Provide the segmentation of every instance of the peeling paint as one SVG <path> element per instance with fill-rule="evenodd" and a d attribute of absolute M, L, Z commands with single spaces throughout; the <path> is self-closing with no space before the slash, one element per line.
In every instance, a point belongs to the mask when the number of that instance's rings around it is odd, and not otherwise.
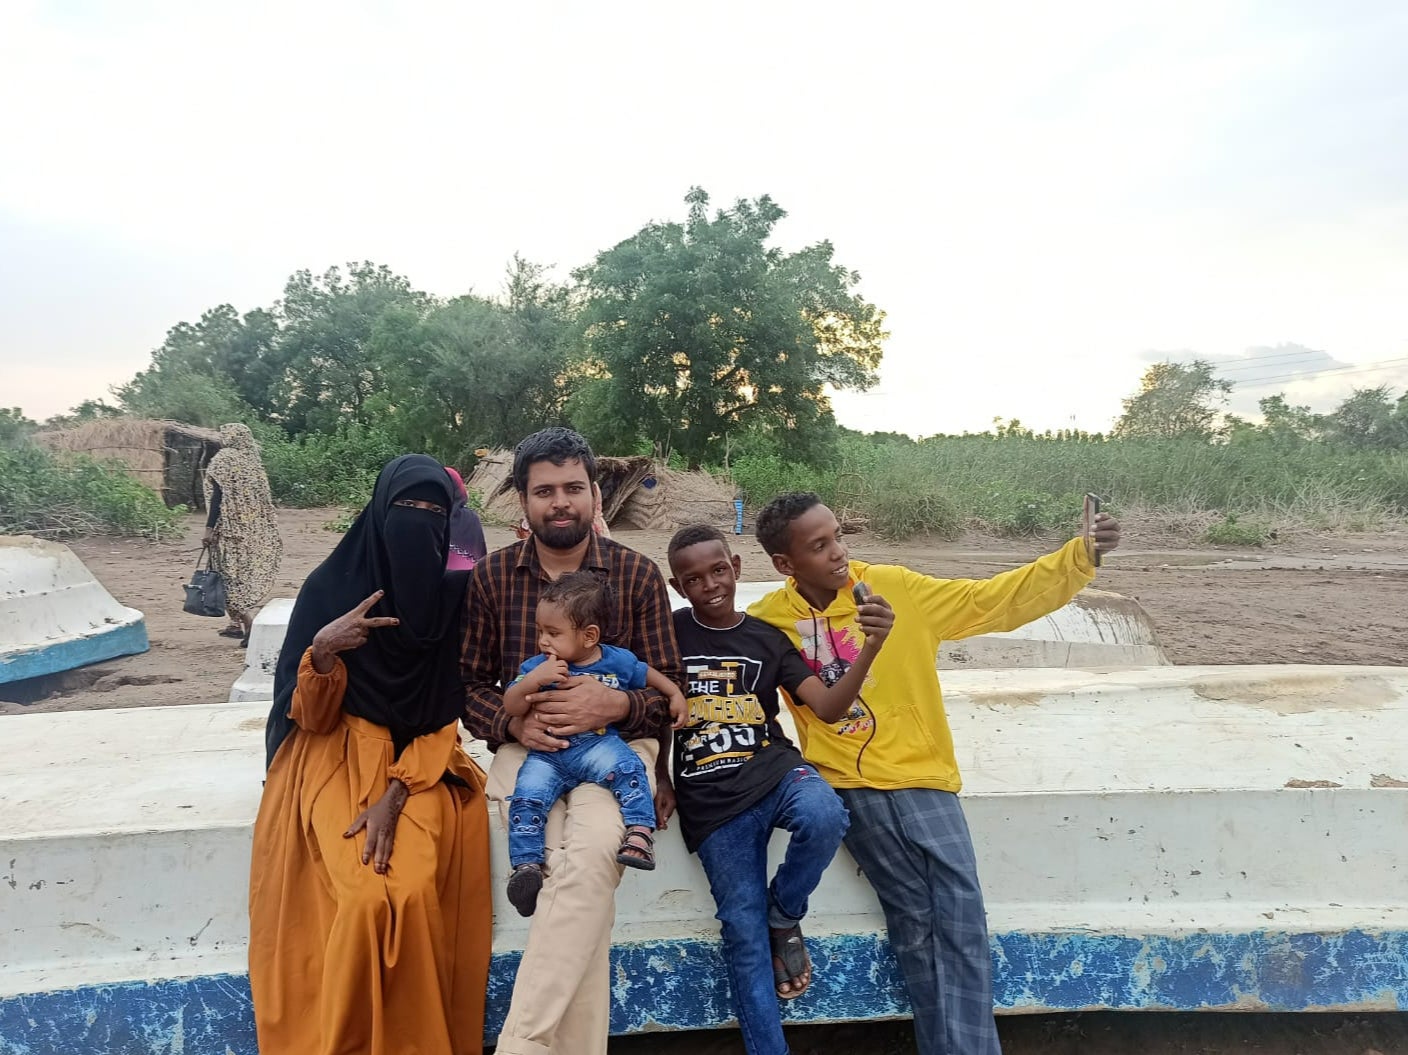
<path fill-rule="evenodd" d="M 1334 709 L 1360 710 L 1387 705 L 1399 699 L 1399 692 L 1387 679 L 1380 677 L 1351 678 L 1335 674 L 1319 674 L 1311 676 L 1298 672 L 1293 675 L 1250 677 L 1242 675 L 1231 675 L 1203 680 L 1192 684 L 1193 693 L 1204 699 L 1269 708 L 1281 714 L 1293 714 Z"/>
<path fill-rule="evenodd" d="M 1038 706 L 1049 700 L 1049 695 L 1042 693 L 1003 692 L 981 693 L 974 692 L 969 694 L 969 698 L 974 706 L 991 708 L 999 706 L 1012 707 Z"/>
<path fill-rule="evenodd" d="M 1273 932 L 1130 936 L 1078 932 L 995 935 L 992 942 L 996 1008 L 999 1013 L 1094 1010 L 1269 1011 L 1399 1011 L 1408 1009 L 1408 932 L 1371 933 L 1359 930 L 1328 934 Z M 0 999 L 0 1055 L 115 1055 L 120 1052 L 183 1055 L 257 1055 L 248 982 L 242 975 L 217 976 L 93 986 Z M 717 941 L 690 938 L 625 944 L 613 948 L 611 1032 L 620 1034 L 723 1027 L 735 1023 Z M 908 1015 L 899 974 L 883 935 L 848 935 L 808 937 L 815 977 L 809 992 L 781 1008 L 787 1022 L 816 1022 L 889 1019 Z M 495 955 L 487 994 L 486 1039 L 493 1040 L 506 1014 L 519 953 Z"/>

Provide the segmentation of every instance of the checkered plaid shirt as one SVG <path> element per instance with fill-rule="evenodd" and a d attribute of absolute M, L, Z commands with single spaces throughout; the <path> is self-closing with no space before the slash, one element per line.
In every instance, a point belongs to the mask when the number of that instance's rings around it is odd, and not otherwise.
<path fill-rule="evenodd" d="M 513 739 L 508 728 L 509 716 L 502 712 L 503 689 L 513 681 L 522 662 L 538 653 L 535 615 L 541 586 L 549 580 L 540 563 L 532 536 L 489 555 L 475 567 L 467 594 L 467 628 L 460 665 L 467 695 L 466 727 L 493 750 Z M 649 558 L 614 541 L 592 534 L 580 569 L 602 574 L 611 589 L 611 625 L 604 629 L 603 642 L 630 649 L 640 659 L 680 685 L 683 681 L 682 662 L 674 635 L 670 600 L 661 571 Z M 666 719 L 663 696 L 649 688 L 628 692 L 629 712 L 616 727 L 625 740 L 655 737 Z"/>

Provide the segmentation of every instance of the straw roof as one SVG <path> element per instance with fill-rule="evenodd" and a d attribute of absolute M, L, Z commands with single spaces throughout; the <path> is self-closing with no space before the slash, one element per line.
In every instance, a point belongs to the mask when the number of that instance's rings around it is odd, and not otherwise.
<path fill-rule="evenodd" d="M 123 464 L 131 476 L 159 493 L 190 490 L 188 485 L 172 488 L 168 475 L 171 464 L 168 453 L 171 449 L 209 445 L 218 448 L 221 444 L 219 432 L 174 421 L 117 417 L 98 419 L 72 428 L 35 433 L 34 439 L 52 451 L 80 453 L 98 460 L 113 460 Z M 190 497 L 182 493 L 179 500 L 190 501 Z"/>
<path fill-rule="evenodd" d="M 474 471 L 466 482 L 467 489 L 480 497 L 482 519 L 487 522 L 503 525 L 513 525 L 518 523 L 521 517 L 521 508 L 511 480 L 513 452 L 506 449 L 495 449 L 481 456 Z"/>
<path fill-rule="evenodd" d="M 608 520 L 614 525 L 649 530 L 672 531 L 687 524 L 706 523 L 731 532 L 735 523 L 734 486 L 706 472 L 675 470 L 656 464 L 651 474 L 632 489 L 615 520 Z"/>

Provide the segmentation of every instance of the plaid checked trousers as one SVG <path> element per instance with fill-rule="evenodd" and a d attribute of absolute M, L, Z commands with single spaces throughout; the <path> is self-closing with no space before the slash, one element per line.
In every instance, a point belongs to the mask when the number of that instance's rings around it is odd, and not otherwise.
<path fill-rule="evenodd" d="M 933 789 L 874 790 L 837 789 L 852 818 L 844 843 L 876 891 L 884 912 L 890 944 L 898 961 L 912 1008 L 918 1055 L 1001 1055 L 993 1009 L 992 966 L 984 905 L 969 831 L 957 794 Z"/>

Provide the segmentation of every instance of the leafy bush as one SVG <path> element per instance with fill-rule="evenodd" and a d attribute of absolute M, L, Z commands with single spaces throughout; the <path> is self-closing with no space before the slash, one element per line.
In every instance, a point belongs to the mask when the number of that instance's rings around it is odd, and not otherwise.
<path fill-rule="evenodd" d="M 179 530 L 184 507 L 168 509 L 158 494 L 128 476 L 119 464 L 97 462 L 82 456 L 60 458 L 36 446 L 0 449 L 0 533 L 64 537 L 101 533 L 158 538 Z"/>
<path fill-rule="evenodd" d="M 962 525 L 955 506 L 947 496 L 926 481 L 917 481 L 909 487 L 884 489 L 873 495 L 861 510 L 868 518 L 870 529 L 885 537 L 900 539 L 922 534 L 931 534 L 952 539 L 959 534 Z"/>
<path fill-rule="evenodd" d="M 840 512 L 861 514 L 867 518 L 869 529 L 889 538 L 906 538 L 923 533 L 949 538 L 957 537 L 962 528 L 962 519 L 944 478 L 930 470 L 913 444 L 898 444 L 882 439 L 848 437 L 841 445 L 842 470 L 837 483 L 835 504 Z"/>
<path fill-rule="evenodd" d="M 138 417 L 169 419 L 211 428 L 233 421 L 249 421 L 257 415 L 241 397 L 230 380 L 189 369 L 165 370 L 150 370 L 138 374 L 132 381 L 118 389 L 117 394 L 124 411 Z"/>
<path fill-rule="evenodd" d="M 15 447 L 24 444 L 36 427 L 36 423 L 26 417 L 18 407 L 10 408 L 0 407 L 0 447 Z"/>
<path fill-rule="evenodd" d="M 261 447 L 261 455 L 275 501 L 281 505 L 299 507 L 342 505 L 360 509 L 370 497 L 380 470 L 389 461 L 405 452 L 393 437 L 383 430 L 353 422 L 343 422 L 334 433 L 309 433 L 291 441 L 278 429 L 266 426 L 257 429 Z"/>
<path fill-rule="evenodd" d="M 1004 535 L 1061 534 L 1077 530 L 1082 494 L 1091 490 L 1105 498 L 1107 511 L 1121 508 L 1167 520 L 1165 527 L 1201 535 L 1211 510 L 1230 518 L 1230 526 L 1218 527 L 1217 536 L 1243 545 L 1269 536 L 1270 525 L 1334 531 L 1369 530 L 1408 515 L 1408 452 L 1351 449 L 1323 442 L 1286 446 L 1263 434 L 1240 435 L 1228 444 L 1189 440 L 1113 440 L 1087 435 L 1050 437 L 1027 434 L 934 437 L 915 443 L 898 443 L 885 436 L 842 432 L 834 470 L 803 467 L 772 452 L 751 451 L 736 458 L 731 475 L 753 507 L 789 490 L 815 490 L 836 509 L 866 515 L 873 530 L 896 539 L 926 532 L 953 538 L 965 525 Z"/>
<path fill-rule="evenodd" d="M 334 519 L 324 522 L 323 529 L 327 531 L 339 534 L 344 534 L 349 530 L 361 511 L 344 507 Z"/>
<path fill-rule="evenodd" d="M 1204 540 L 1212 544 L 1262 547 L 1268 539 L 1269 530 L 1253 522 L 1240 521 L 1236 514 L 1227 514 L 1223 520 L 1210 526 L 1204 534 Z"/>
<path fill-rule="evenodd" d="M 730 473 L 734 482 L 749 506 L 759 508 L 781 493 L 795 491 L 815 491 L 827 502 L 833 501 L 836 488 L 835 477 L 813 468 L 788 461 L 773 453 L 740 455 L 732 464 Z"/>
<path fill-rule="evenodd" d="M 976 511 L 976 519 L 997 534 L 1012 536 L 1028 536 L 1077 530 L 1081 507 L 1081 497 L 1072 495 L 1055 495 L 1024 489 L 1012 491 L 1000 491 L 992 495 L 990 503 Z"/>

